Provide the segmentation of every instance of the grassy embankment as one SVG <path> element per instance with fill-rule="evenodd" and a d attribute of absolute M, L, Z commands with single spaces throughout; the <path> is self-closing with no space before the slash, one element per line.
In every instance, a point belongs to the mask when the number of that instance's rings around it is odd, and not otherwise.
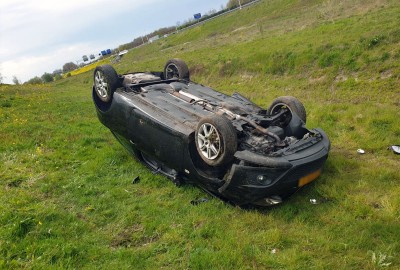
<path fill-rule="evenodd" d="M 323 127 L 332 141 L 331 153 L 321 178 L 280 206 L 263 210 L 243 210 L 227 205 L 216 199 L 196 206 L 189 204 L 192 199 L 209 196 L 192 186 L 176 187 L 164 177 L 152 174 L 128 155 L 96 118 L 90 95 L 93 74 L 89 72 L 43 86 L 0 86 L 0 182 L 1 187 L 0 220 L 0 268 L 42 268 L 167 269 L 315 269 L 398 269 L 400 265 L 400 194 L 399 157 L 386 149 L 389 144 L 400 144 L 400 7 L 397 1 L 322 1 L 269 0 L 132 51 L 115 67 L 120 72 L 160 69 L 168 58 L 179 57 L 188 61 L 194 80 L 228 93 L 238 91 L 265 107 L 278 95 L 292 95 L 297 97 L 306 105 L 309 127 Z M 367 154 L 357 155 L 356 148 L 364 148 Z M 134 185 L 130 182 L 137 175 L 142 181 Z M 315 198 L 319 204 L 310 204 L 310 198 Z"/>

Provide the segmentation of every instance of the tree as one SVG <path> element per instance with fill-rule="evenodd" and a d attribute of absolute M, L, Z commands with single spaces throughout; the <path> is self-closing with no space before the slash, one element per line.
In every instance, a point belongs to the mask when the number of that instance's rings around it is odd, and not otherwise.
<path fill-rule="evenodd" d="M 58 74 L 61 75 L 63 73 L 62 69 L 57 69 L 53 71 L 52 75 L 55 76 Z"/>
<path fill-rule="evenodd" d="M 255 0 L 229 0 L 227 4 L 227 9 L 232 9 L 236 7 L 240 7 L 238 6 L 241 5 L 254 1 Z"/>
<path fill-rule="evenodd" d="M 213 16 L 216 12 L 217 14 L 217 10 L 213 9 L 209 10 L 205 15 L 206 16 L 211 16 L 212 18 L 212 14 Z"/>
<path fill-rule="evenodd" d="M 227 4 L 227 9 L 231 9 L 237 7 L 238 5 L 238 0 L 229 0 Z"/>
<path fill-rule="evenodd" d="M 1 85 L 3 81 L 3 77 L 1 73 L 0 74 L 0 83 Z"/>
<path fill-rule="evenodd" d="M 75 63 L 71 62 L 67 62 L 69 63 L 65 63 L 63 66 L 63 72 L 66 73 L 74 70 L 78 68 L 78 67 Z"/>
<path fill-rule="evenodd" d="M 26 84 L 41 84 L 43 83 L 42 79 L 37 76 L 33 77 L 35 78 L 32 78 L 25 83 Z"/>
<path fill-rule="evenodd" d="M 45 72 L 47 73 L 44 73 L 41 77 L 41 79 L 44 80 L 42 81 L 46 83 L 51 82 L 53 81 L 53 77 L 52 74 Z"/>
<path fill-rule="evenodd" d="M 56 81 L 62 79 L 62 76 L 59 74 L 55 74 L 54 77 L 54 81 Z"/>
<path fill-rule="evenodd" d="M 14 75 L 12 80 L 15 85 L 20 85 L 20 82 L 18 78 Z"/>

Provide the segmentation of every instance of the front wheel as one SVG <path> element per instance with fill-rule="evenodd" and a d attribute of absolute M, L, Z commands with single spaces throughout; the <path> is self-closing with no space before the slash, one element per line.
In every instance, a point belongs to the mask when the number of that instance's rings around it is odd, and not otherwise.
<path fill-rule="evenodd" d="M 114 68 L 110 65 L 100 65 L 102 66 L 97 66 L 94 72 L 94 86 L 95 92 L 99 99 L 104 102 L 107 103 L 111 101 L 114 91 L 118 88 L 119 84 L 118 75 Z"/>
<path fill-rule="evenodd" d="M 205 163 L 211 166 L 222 166 L 227 164 L 232 160 L 237 149 L 237 136 L 236 131 L 231 122 L 225 117 L 218 115 L 214 115 L 212 116 L 201 119 L 196 129 L 195 136 L 196 147 L 200 156 Z"/>

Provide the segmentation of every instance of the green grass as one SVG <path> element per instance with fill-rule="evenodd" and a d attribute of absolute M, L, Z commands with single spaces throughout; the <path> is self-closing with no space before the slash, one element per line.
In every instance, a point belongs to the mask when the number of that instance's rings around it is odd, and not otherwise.
<path fill-rule="evenodd" d="M 322 127 L 332 141 L 331 153 L 320 178 L 277 207 L 255 210 L 243 210 L 211 198 L 199 189 L 191 186 L 176 187 L 165 177 L 153 174 L 126 153 L 109 132 L 98 120 L 91 99 L 92 71 L 41 86 L 0 86 L 0 268 L 154 269 L 400 269 L 400 194 L 399 157 L 386 149 L 390 144 L 400 144 L 400 33 L 400 7 L 397 1 L 325 1 L 265 0 L 253 6 L 129 52 L 115 67 L 121 73 L 140 70 L 160 70 L 168 58 L 181 57 L 190 65 L 193 80 L 211 86 L 228 94 L 238 91 L 266 108 L 276 96 L 291 95 L 298 97 L 307 109 L 309 127 Z M 189 201 L 206 196 L 210 201 L 194 206 Z M 359 147 L 367 151 L 363 156 L 356 153 Z M 140 176 L 140 183 L 131 184 L 135 176 Z M 320 203 L 314 205 L 309 202 L 313 197 Z"/>

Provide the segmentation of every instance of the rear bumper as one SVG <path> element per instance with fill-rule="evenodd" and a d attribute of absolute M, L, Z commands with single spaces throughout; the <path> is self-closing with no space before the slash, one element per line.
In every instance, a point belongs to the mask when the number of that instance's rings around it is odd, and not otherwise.
<path fill-rule="evenodd" d="M 265 199 L 267 202 L 270 197 L 285 197 L 285 195 L 293 193 L 301 187 L 316 179 L 319 175 L 326 160 L 330 149 L 330 143 L 325 133 L 320 128 L 313 131 L 319 134 L 319 138 L 317 142 L 310 140 L 302 145 L 295 150 L 279 157 L 268 157 L 247 151 L 239 152 L 235 155 L 241 162 L 232 166 L 229 172 L 225 177 L 225 184 L 217 190 L 224 197 L 238 205 L 249 204 L 262 204 Z"/>

